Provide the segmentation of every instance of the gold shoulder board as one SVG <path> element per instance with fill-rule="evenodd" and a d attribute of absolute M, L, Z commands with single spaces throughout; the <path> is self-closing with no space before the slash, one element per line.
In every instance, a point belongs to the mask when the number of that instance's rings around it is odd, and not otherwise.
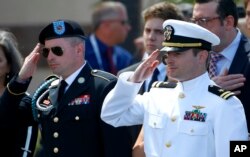
<path fill-rule="evenodd" d="M 230 97 L 235 95 L 233 92 L 225 90 L 220 87 L 214 85 L 210 85 L 208 88 L 208 91 L 226 100 L 230 98 Z"/>

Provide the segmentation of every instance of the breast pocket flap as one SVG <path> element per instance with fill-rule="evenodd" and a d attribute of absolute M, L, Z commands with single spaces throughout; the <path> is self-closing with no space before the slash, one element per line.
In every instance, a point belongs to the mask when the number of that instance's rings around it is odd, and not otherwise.
<path fill-rule="evenodd" d="M 183 120 L 185 121 L 180 122 L 179 129 L 178 129 L 180 133 L 184 133 L 190 135 L 204 135 L 208 134 L 208 125 L 205 123 L 198 122 L 194 121 L 189 121 Z"/>
<path fill-rule="evenodd" d="M 164 126 L 164 119 L 162 115 L 149 114 L 149 118 L 148 123 L 150 127 L 155 128 L 163 128 Z"/>

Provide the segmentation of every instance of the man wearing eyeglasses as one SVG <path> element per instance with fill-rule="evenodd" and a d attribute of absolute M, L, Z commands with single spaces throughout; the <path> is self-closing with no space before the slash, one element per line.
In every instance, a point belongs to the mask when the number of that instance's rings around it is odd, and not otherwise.
<path fill-rule="evenodd" d="M 237 27 L 238 21 L 238 16 L 237 9 L 236 5 L 233 0 L 196 0 L 194 5 L 192 21 L 202 26 L 216 34 L 220 39 L 221 41 L 219 45 L 213 47 L 212 50 L 209 68 L 210 71 L 215 73 L 215 76 L 210 76 L 218 85 L 225 89 L 233 91 L 241 101 L 243 103 L 248 124 L 248 129 L 250 126 L 250 105 L 249 107 L 250 98 L 250 44 L 248 40 L 240 31 Z M 215 66 L 213 66 L 212 61 L 216 61 Z M 219 56 L 221 57 L 214 57 Z"/>
<path fill-rule="evenodd" d="M 127 37 L 129 31 L 130 31 L 131 27 L 128 22 L 128 17 L 126 7 L 120 2 L 107 1 L 109 2 L 102 2 L 95 6 L 92 16 L 92 23 L 93 33 L 87 38 L 86 43 L 86 52 L 85 57 L 94 69 L 100 69 L 111 73 L 116 75 L 118 71 L 132 64 L 133 60 L 132 54 L 128 51 L 120 46 L 116 45 L 123 43 Z"/>
<path fill-rule="evenodd" d="M 83 58 L 85 51 L 85 35 L 79 24 L 73 21 L 67 20 L 57 20 L 46 26 L 40 33 L 39 38 L 39 42 L 33 50 L 25 59 L 23 66 L 17 76 L 11 80 L 3 94 L 1 101 L 1 105 L 5 105 L 6 112 L 9 113 L 10 117 L 6 117 L 6 121 L 17 123 L 21 126 L 27 125 L 33 122 L 38 123 L 41 128 L 42 150 L 40 155 L 44 157 L 51 157 L 55 156 L 60 157 L 121 157 L 131 157 L 131 151 L 132 147 L 127 127 L 115 128 L 103 122 L 100 117 L 101 106 L 106 95 L 114 86 L 117 80 L 115 76 L 106 72 L 98 70 L 93 70 L 86 60 Z M 49 76 L 37 89 L 32 97 L 24 96 L 36 68 L 41 55 L 46 59 L 51 70 L 55 75 Z"/>

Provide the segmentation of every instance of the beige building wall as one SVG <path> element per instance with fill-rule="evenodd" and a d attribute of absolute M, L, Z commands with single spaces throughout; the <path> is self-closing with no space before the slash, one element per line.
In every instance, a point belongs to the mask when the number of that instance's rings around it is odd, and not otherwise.
<path fill-rule="evenodd" d="M 90 23 L 91 15 L 91 7 L 99 0 L 1 0 L 0 11 L 0 26 L 7 25 L 7 26 L 38 25 L 43 24 L 56 19 L 65 18 L 72 19 L 84 24 Z"/>
<path fill-rule="evenodd" d="M 84 28 L 86 33 L 91 22 L 91 12 L 92 6 L 99 0 L 1 0 L 0 11 L 0 28 L 6 29 L 14 33 L 17 37 L 19 43 L 19 47 L 24 57 L 30 53 L 34 46 L 38 41 L 38 35 L 41 29 L 51 21 L 58 19 L 70 19 L 78 21 Z M 38 67 L 37 71 L 33 77 L 29 90 L 31 94 L 44 78 L 51 74 L 51 71 L 47 68 L 45 59 L 41 59 Z"/>

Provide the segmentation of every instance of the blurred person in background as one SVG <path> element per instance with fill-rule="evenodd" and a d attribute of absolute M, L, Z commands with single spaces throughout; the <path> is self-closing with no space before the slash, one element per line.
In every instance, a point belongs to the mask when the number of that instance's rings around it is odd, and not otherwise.
<path fill-rule="evenodd" d="M 208 70 L 211 78 L 218 85 L 223 88 L 227 90 L 233 91 L 236 95 L 241 101 L 244 107 L 248 126 L 249 129 L 250 125 L 250 105 L 249 107 L 250 98 L 250 43 L 245 35 L 241 33 L 237 26 L 238 22 L 238 17 L 237 6 L 233 0 L 195 0 L 193 12 L 193 16 L 191 21 L 209 30 L 218 36 L 221 40 L 220 44 L 212 48 L 211 57 Z"/>
<path fill-rule="evenodd" d="M 133 59 L 134 60 L 133 63 L 136 63 L 141 61 L 143 57 L 145 52 L 144 41 L 143 36 L 138 36 L 140 37 L 135 38 L 133 42 L 135 46 L 136 50 L 134 54 Z"/>
<path fill-rule="evenodd" d="M 85 57 L 86 59 L 94 69 L 100 69 L 111 73 L 116 75 L 118 71 L 132 64 L 133 62 L 133 58 L 131 53 L 125 49 L 118 45 L 125 41 L 129 31 L 130 31 L 131 27 L 128 20 L 127 10 L 123 3 L 119 2 L 109 1 L 101 2 L 96 5 L 93 12 L 92 17 L 92 21 L 93 33 L 87 38 L 86 43 L 86 52 Z"/>
<path fill-rule="evenodd" d="M 9 157 L 32 157 L 34 153 L 37 138 L 38 128 L 36 124 L 32 124 L 27 127 L 20 127 L 17 119 L 7 124 L 6 116 L 10 119 L 12 118 L 12 115 L 6 115 L 6 107 L 1 104 L 1 97 L 5 89 L 7 84 L 13 76 L 19 72 L 23 63 L 23 58 L 18 48 L 17 40 L 13 33 L 5 30 L 0 29 L 0 125 L 0 140 L 1 142 L 0 153 L 5 155 Z M 12 114 L 17 114 L 13 109 Z M 8 104 L 11 105 L 13 104 Z"/>
<path fill-rule="evenodd" d="M 244 0 L 244 4 L 246 16 L 245 15 L 246 26 L 249 31 L 250 29 L 250 0 Z"/>

